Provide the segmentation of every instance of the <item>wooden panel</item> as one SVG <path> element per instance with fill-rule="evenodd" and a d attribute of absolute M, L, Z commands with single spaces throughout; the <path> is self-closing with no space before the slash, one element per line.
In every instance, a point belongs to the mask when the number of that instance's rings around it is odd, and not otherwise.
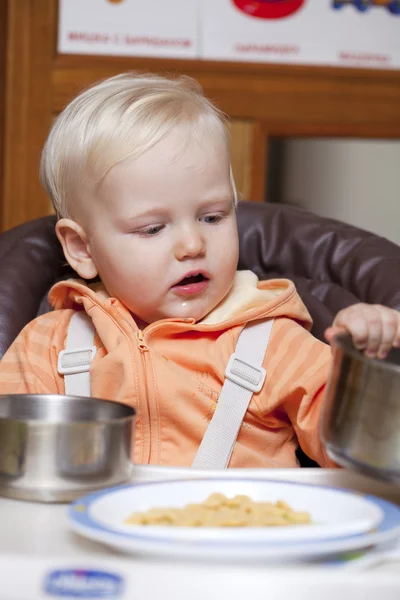
<path fill-rule="evenodd" d="M 251 196 L 251 183 L 253 160 L 253 125 L 251 121 L 239 120 L 234 119 L 231 123 L 230 134 L 231 132 L 231 153 L 232 169 L 239 197 L 243 199 L 249 199 Z"/>
<path fill-rule="evenodd" d="M 4 181 L 3 177 L 4 171 L 5 152 L 4 145 L 5 107 L 6 81 L 6 59 L 7 11 L 7 3 L 3 2 L 0 2 L 0 232 L 2 227 L 2 208 L 4 204 Z"/>
<path fill-rule="evenodd" d="M 329 124 L 336 127 L 338 132 L 344 126 L 357 124 L 366 131 L 372 125 L 400 124 L 400 71 L 377 71 L 280 65 L 238 64 L 213 62 L 144 59 L 136 58 L 58 56 L 53 75 L 53 111 L 58 112 L 80 90 L 96 80 L 134 69 L 142 71 L 183 72 L 198 79 L 208 96 L 218 104 L 230 117 L 283 124 Z"/>
<path fill-rule="evenodd" d="M 253 128 L 253 164 L 250 199 L 254 201 L 261 202 L 266 201 L 267 177 L 268 142 L 268 133 L 265 131 L 262 123 L 256 122 Z"/>
<path fill-rule="evenodd" d="M 7 27 L 7 64 L 5 120 L 5 141 L 3 228 L 5 229 L 47 213 L 48 207 L 48 200 L 39 183 L 39 162 L 41 150 L 46 137 L 51 119 L 52 110 L 51 87 L 52 61 L 55 52 L 54 35 L 56 2 L 52 0 L 10 0 L 8 4 Z"/>
<path fill-rule="evenodd" d="M 260 202 L 265 201 L 267 155 L 268 147 L 268 136 L 262 125 L 258 122 L 233 119 L 231 127 L 231 148 L 232 168 L 240 199 L 242 199 Z"/>
<path fill-rule="evenodd" d="M 57 0 L 0 0 L 0 6 L 7 5 L 7 68 L 5 112 L 3 207 L 3 228 L 49 213 L 49 202 L 39 184 L 38 169 L 40 154 L 53 115 L 58 114 L 77 93 L 97 80 L 130 70 L 164 73 L 185 73 L 199 80 L 206 94 L 233 120 L 232 135 L 232 151 L 235 175 L 244 198 L 261 201 L 265 199 L 268 137 L 274 135 L 288 137 L 311 136 L 381 138 L 400 138 L 400 71 L 393 71 L 258 64 L 232 63 L 146 58 L 56 55 L 57 22 Z"/>

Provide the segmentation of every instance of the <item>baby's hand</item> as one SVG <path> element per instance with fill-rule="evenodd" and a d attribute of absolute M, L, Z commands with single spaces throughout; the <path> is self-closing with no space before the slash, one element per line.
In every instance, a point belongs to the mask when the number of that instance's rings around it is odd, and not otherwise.
<path fill-rule="evenodd" d="M 325 336 L 329 344 L 334 336 L 341 332 L 346 331 L 350 333 L 355 347 L 361 350 L 369 357 L 385 358 L 392 347 L 400 347 L 400 312 L 390 308 L 380 305 L 371 305 L 362 303 L 358 303 L 340 311 L 334 320 L 332 326 L 325 331 Z"/>

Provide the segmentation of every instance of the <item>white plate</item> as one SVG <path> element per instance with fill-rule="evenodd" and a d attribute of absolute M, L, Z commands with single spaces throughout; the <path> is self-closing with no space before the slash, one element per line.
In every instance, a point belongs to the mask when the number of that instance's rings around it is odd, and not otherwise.
<path fill-rule="evenodd" d="M 164 482 L 153 484 L 130 486 L 97 496 L 97 500 L 91 503 L 90 515 L 94 522 L 113 531 L 131 535 L 136 535 L 163 540 L 173 539 L 178 542 L 202 540 L 206 541 L 245 542 L 259 541 L 268 542 L 287 542 L 308 541 L 359 534 L 374 529 L 383 519 L 383 511 L 374 504 L 357 495 L 335 490 L 286 483 L 245 480 L 237 481 L 218 481 L 207 480 Z M 143 512 L 155 507 L 182 507 L 190 503 L 200 503 L 216 490 L 230 497 L 239 494 L 249 495 L 255 502 L 284 500 L 297 511 L 309 511 L 314 524 L 265 528 L 206 528 L 127 525 L 123 522 L 132 512 Z"/>
<path fill-rule="evenodd" d="M 192 480 L 145 483 L 104 490 L 77 500 L 69 508 L 69 522 L 73 530 L 87 537 L 128 552 L 168 556 L 216 559 L 245 559 L 256 560 L 309 559 L 364 548 L 392 539 L 400 534 L 400 508 L 385 501 L 371 496 L 363 496 L 338 489 L 284 482 L 240 479 L 234 480 L 198 479 Z M 220 492 L 228 496 L 239 494 L 249 495 L 254 501 L 273 501 L 283 499 L 295 509 L 309 511 L 315 524 L 280 528 L 183 528 L 124 525 L 123 521 L 133 512 L 144 511 L 154 507 L 183 506 L 188 503 L 203 501 L 212 492 Z"/>

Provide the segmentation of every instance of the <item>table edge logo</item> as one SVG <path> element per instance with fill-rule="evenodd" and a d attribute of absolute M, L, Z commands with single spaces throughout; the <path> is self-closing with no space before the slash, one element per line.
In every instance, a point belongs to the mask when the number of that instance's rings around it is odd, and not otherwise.
<path fill-rule="evenodd" d="M 302 8 L 306 0 L 232 0 L 235 7 L 248 16 L 263 19 L 278 19 L 290 16 Z"/>
<path fill-rule="evenodd" d="M 49 572 L 46 578 L 44 586 L 44 590 L 46 594 L 60 597 L 87 598 L 115 598 L 121 595 L 123 590 L 123 578 L 117 574 L 98 570 L 70 569 L 62 569 Z"/>

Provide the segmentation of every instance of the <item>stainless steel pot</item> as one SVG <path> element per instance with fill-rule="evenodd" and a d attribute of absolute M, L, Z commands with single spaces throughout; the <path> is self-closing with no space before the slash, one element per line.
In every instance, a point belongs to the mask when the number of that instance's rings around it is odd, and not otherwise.
<path fill-rule="evenodd" d="M 90 398 L 52 395 L 2 395 L 0 399 L 0 495 L 19 499 L 52 502 L 69 501 L 83 494 L 100 488 L 123 483 L 129 479 L 132 467 L 131 452 L 135 409 L 119 403 Z"/>
<path fill-rule="evenodd" d="M 377 478 L 390 481 L 400 486 L 400 349 L 393 349 L 385 360 L 369 359 L 355 349 L 349 335 L 340 335 L 333 340 L 333 365 L 325 396 L 321 422 L 321 436 L 329 456 L 340 465 L 352 468 Z"/>

